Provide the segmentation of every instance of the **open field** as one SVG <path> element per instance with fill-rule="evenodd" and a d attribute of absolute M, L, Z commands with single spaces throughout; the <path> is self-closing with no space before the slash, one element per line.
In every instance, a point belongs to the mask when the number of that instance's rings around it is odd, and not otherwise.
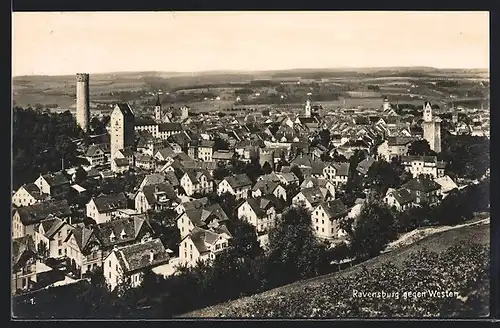
<path fill-rule="evenodd" d="M 468 78 L 488 80 L 489 72 L 482 70 L 440 70 L 432 68 L 375 68 L 371 69 L 305 69 L 282 71 L 258 72 L 215 72 L 193 73 L 151 72 L 131 72 L 96 74 L 90 75 L 90 93 L 91 101 L 113 102 L 137 100 L 138 105 L 154 102 L 151 92 L 160 91 L 164 93 L 168 92 L 177 98 L 176 102 L 203 111 L 219 110 L 230 106 L 236 99 L 236 92 L 261 93 L 261 104 L 276 105 L 280 94 L 284 95 L 294 103 L 311 92 L 320 99 L 330 99 L 332 95 L 341 94 L 347 96 L 346 106 L 366 106 L 363 98 L 367 98 L 366 103 L 379 102 L 377 98 L 388 96 L 393 100 L 407 101 L 427 99 L 434 102 L 443 98 L 449 97 L 450 92 L 459 91 L 458 98 L 468 91 L 478 92 L 473 80 L 466 83 Z M 75 104 L 76 80 L 74 75 L 68 76 L 22 76 L 13 78 L 13 99 L 16 105 L 23 106 L 38 104 L 56 104 L 66 109 Z M 438 88 L 429 83 L 447 79 L 461 80 L 461 86 L 448 88 Z M 221 101 L 198 101 L 204 97 L 203 92 L 210 98 L 220 97 Z M 328 101 L 331 106 L 336 107 L 341 106 L 344 102 Z M 367 90 L 368 85 L 377 85 L 381 90 Z M 413 98 L 408 95 L 413 94 Z"/>
<path fill-rule="evenodd" d="M 306 280 L 301 281 L 274 289 L 260 294 L 247 297 L 213 306 L 208 308 L 198 310 L 185 314 L 179 317 L 217 317 L 226 313 L 233 313 L 240 308 L 244 308 L 250 304 L 264 300 L 271 300 L 275 298 L 279 295 L 286 298 L 286 295 L 305 293 L 305 290 L 309 290 L 317 288 L 323 284 L 333 283 L 337 280 L 345 279 L 358 273 L 365 267 L 372 270 L 383 265 L 389 261 L 399 266 L 412 254 L 416 253 L 423 249 L 431 250 L 435 252 L 440 253 L 452 246 L 468 241 L 479 244 L 489 245 L 490 241 L 490 224 L 476 225 L 443 232 L 430 236 L 419 241 L 414 244 L 399 249 L 393 252 L 384 254 L 360 264 L 339 272 Z M 304 302 L 308 302 L 305 298 Z"/>

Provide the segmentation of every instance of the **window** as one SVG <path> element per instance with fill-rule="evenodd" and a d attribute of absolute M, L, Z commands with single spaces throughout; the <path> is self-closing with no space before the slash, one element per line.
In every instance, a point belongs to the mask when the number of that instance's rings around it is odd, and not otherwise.
<path fill-rule="evenodd" d="M 62 246 L 62 241 L 60 238 L 58 241 L 58 246 Z"/>
<path fill-rule="evenodd" d="M 316 217 L 316 223 L 318 223 L 318 219 Z"/>
<path fill-rule="evenodd" d="M 115 268 L 118 273 L 118 266 L 117 264 Z"/>
<path fill-rule="evenodd" d="M 322 228 L 322 232 L 324 232 L 324 228 Z"/>
<path fill-rule="evenodd" d="M 317 225 L 316 228 L 317 232 L 319 229 L 319 227 Z"/>
<path fill-rule="evenodd" d="M 111 266 L 111 261 L 108 262 L 109 266 L 110 268 Z"/>
<path fill-rule="evenodd" d="M 58 250 L 58 255 L 61 256 L 62 254 L 62 250 L 60 247 Z"/>
<path fill-rule="evenodd" d="M 331 233 L 334 233 L 334 228 L 332 228 L 331 231 Z"/>
<path fill-rule="evenodd" d="M 324 224 L 324 220 L 322 220 L 322 224 Z"/>

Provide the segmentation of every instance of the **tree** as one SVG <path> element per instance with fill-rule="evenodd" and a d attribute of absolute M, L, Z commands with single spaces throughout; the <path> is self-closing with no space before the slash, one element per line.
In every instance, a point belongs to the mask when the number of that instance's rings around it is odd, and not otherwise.
<path fill-rule="evenodd" d="M 262 171 L 264 174 L 268 174 L 272 173 L 273 170 L 270 164 L 266 161 L 262 167 Z"/>
<path fill-rule="evenodd" d="M 348 231 L 351 244 L 351 252 L 361 259 L 367 259 L 378 255 L 385 247 L 385 246 L 397 236 L 394 225 L 394 217 L 390 209 L 383 204 L 376 202 L 370 202 L 365 204 L 362 208 L 356 223 L 351 231 Z"/>
<path fill-rule="evenodd" d="M 268 280 L 271 286 L 275 286 L 285 284 L 300 279 L 305 279 L 317 275 L 326 260 L 324 256 L 325 247 L 318 242 L 312 227 L 310 213 L 304 208 L 297 208 L 293 207 L 289 209 L 269 232 L 269 248 L 265 272 Z"/>
<path fill-rule="evenodd" d="M 214 179 L 219 180 L 221 180 L 231 175 L 231 172 L 227 167 L 223 166 L 219 166 L 213 171 L 213 175 Z"/>
<path fill-rule="evenodd" d="M 228 150 L 229 148 L 229 143 L 225 140 L 219 137 L 216 137 L 214 140 L 214 151 L 223 150 Z"/>
<path fill-rule="evenodd" d="M 239 258 L 245 257 L 254 258 L 262 254 L 262 250 L 258 241 L 255 227 L 246 221 L 244 221 L 236 218 L 229 221 L 227 226 L 233 237 L 229 243 L 229 247 L 231 250 L 233 255 Z"/>
<path fill-rule="evenodd" d="M 290 171 L 296 175 L 299 180 L 299 184 L 303 184 L 302 183 L 304 180 L 304 176 L 302 172 L 298 166 L 295 165 L 291 167 Z"/>
<path fill-rule="evenodd" d="M 427 140 L 423 139 L 421 140 L 417 140 L 412 142 L 409 147 L 408 154 L 411 155 L 424 156 L 435 155 L 435 151 L 434 153 L 430 148 L 430 146 Z"/>
<path fill-rule="evenodd" d="M 369 187 L 373 189 L 377 193 L 380 195 L 384 195 L 387 189 L 392 186 L 396 186 L 398 182 L 396 174 L 389 163 L 383 160 L 379 160 L 373 164 L 367 172 L 367 176 L 365 182 L 365 187 Z"/>
<path fill-rule="evenodd" d="M 75 183 L 79 184 L 87 179 L 88 173 L 80 166 L 79 166 L 76 171 L 75 174 Z"/>
<path fill-rule="evenodd" d="M 219 195 L 216 193 L 210 193 L 206 195 L 211 204 L 219 204 L 223 210 L 230 219 L 235 217 L 235 210 L 237 202 L 236 201 L 236 197 L 232 194 L 228 192 L 226 192 Z"/>
<path fill-rule="evenodd" d="M 319 132 L 319 141 L 323 146 L 328 148 L 331 140 L 330 131 L 326 129 L 324 129 Z"/>
<path fill-rule="evenodd" d="M 253 158 L 250 163 L 246 164 L 245 169 L 243 173 L 247 174 L 247 175 L 254 184 L 263 173 L 262 168 L 258 160 L 258 159 Z"/>

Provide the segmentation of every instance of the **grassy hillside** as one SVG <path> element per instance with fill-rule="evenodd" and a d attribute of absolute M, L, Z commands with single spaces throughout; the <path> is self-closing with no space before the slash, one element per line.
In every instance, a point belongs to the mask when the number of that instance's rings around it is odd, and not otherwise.
<path fill-rule="evenodd" d="M 352 295 L 348 290 L 337 291 L 337 298 L 333 290 L 343 282 L 353 281 L 361 276 L 374 277 L 382 273 L 382 277 L 371 284 L 384 283 L 395 288 L 402 279 L 409 279 L 411 275 L 416 275 L 412 278 L 422 282 L 429 276 L 423 267 L 413 268 L 407 263 L 403 264 L 407 259 L 423 260 L 421 251 L 425 249 L 432 250 L 439 259 L 435 263 L 436 268 L 429 264 L 431 272 L 441 265 L 445 265 L 445 261 L 454 247 L 470 242 L 481 245 L 489 245 L 490 239 L 489 224 L 467 227 L 443 232 L 424 239 L 414 244 L 391 253 L 387 253 L 341 272 L 298 282 L 259 294 L 188 313 L 181 317 L 218 317 L 277 316 L 288 317 L 301 316 L 323 316 L 315 312 L 319 308 L 327 308 L 325 316 L 334 313 L 338 316 L 348 317 L 357 311 L 352 311 L 353 303 Z M 474 260 L 477 267 L 487 266 L 489 259 L 486 253 L 486 257 L 472 258 L 465 255 L 451 260 L 454 264 L 448 267 L 447 276 L 463 273 L 464 269 L 458 269 L 463 265 L 474 268 Z M 416 313 L 423 315 L 435 314 L 429 305 L 429 309 L 414 309 L 412 313 L 409 308 L 401 316 L 407 316 Z M 344 304 L 346 309 L 351 307 L 349 313 L 327 312 L 331 303 L 333 308 Z M 358 314 L 367 316 L 367 312 L 375 316 L 383 316 L 398 315 L 388 310 L 385 314 L 364 311 L 358 309 Z M 404 272 L 404 276 L 398 277 L 395 270 L 386 270 L 392 266 Z M 450 280 L 454 283 L 459 284 L 463 282 L 462 278 L 456 277 L 457 281 Z M 476 288 L 488 291 L 490 287 L 482 285 Z M 429 281 L 429 286 L 422 287 L 432 288 L 433 281 Z M 432 262 L 433 255 L 428 257 L 427 261 Z M 347 289 L 354 287 L 341 285 Z M 368 309 L 373 304 L 365 304 Z M 483 314 L 488 313 L 488 309 L 484 309 Z M 368 281 L 356 281 L 362 284 Z M 487 299 L 489 295 L 481 295 Z"/>

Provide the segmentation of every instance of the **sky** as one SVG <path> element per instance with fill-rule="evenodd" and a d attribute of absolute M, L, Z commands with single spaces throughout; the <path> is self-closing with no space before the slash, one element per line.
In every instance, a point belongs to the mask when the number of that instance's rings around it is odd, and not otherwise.
<path fill-rule="evenodd" d="M 64 75 L 78 72 L 97 73 L 128 71 L 196 72 L 210 70 L 274 70 L 300 68 L 386 67 L 395 66 L 429 66 L 439 68 L 489 68 L 489 12 L 352 12 L 260 12 L 13 12 L 13 76 L 26 75 Z"/>

